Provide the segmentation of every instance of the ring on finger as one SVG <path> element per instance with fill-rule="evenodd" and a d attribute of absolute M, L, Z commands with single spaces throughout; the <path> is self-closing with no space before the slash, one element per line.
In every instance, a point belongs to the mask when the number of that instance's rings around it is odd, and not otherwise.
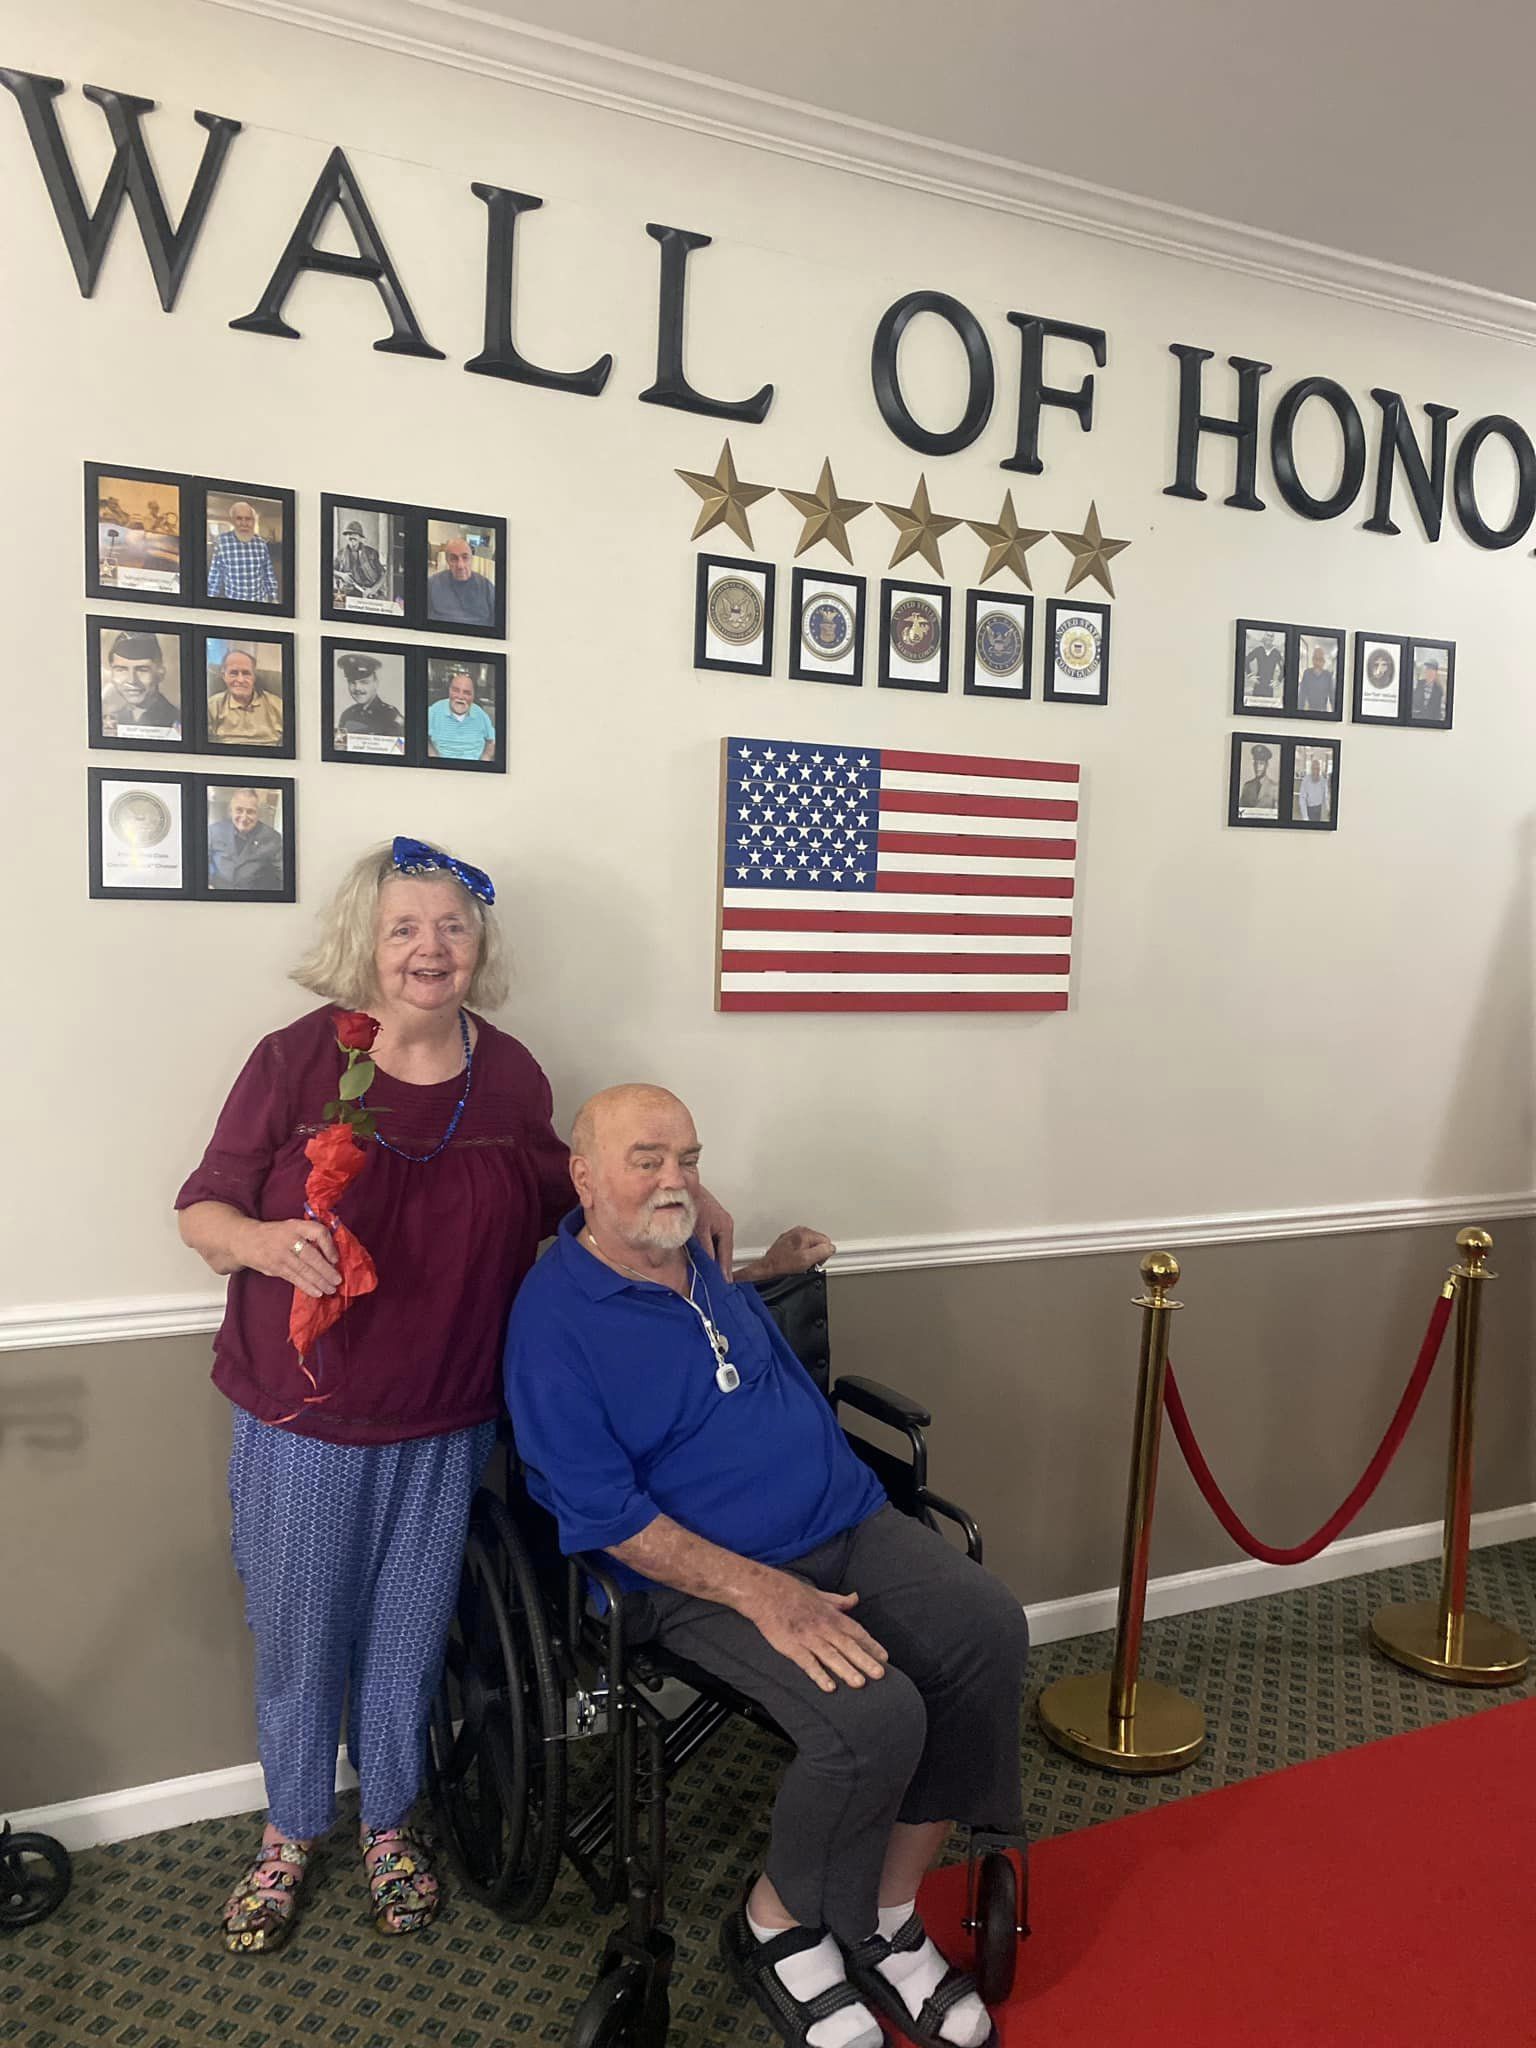
<path fill-rule="evenodd" d="M 291 1248 L 293 1255 L 301 1255 L 306 1248 L 307 1241 L 301 1237 L 295 1240 Z"/>

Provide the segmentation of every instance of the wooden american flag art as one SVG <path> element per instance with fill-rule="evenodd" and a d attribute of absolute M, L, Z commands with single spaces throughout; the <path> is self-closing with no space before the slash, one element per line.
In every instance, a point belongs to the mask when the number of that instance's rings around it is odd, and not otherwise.
<path fill-rule="evenodd" d="M 1067 1008 L 1080 776 L 1077 764 L 799 741 L 728 738 L 722 744 L 722 814 L 716 1005 L 722 1011 L 1053 1011 Z"/>

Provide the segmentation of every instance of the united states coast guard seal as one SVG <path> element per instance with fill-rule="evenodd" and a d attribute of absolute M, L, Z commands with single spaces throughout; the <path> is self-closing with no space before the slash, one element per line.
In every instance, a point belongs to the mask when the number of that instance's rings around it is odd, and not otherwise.
<path fill-rule="evenodd" d="M 977 663 L 991 676 L 1002 679 L 1015 675 L 1022 668 L 1024 656 L 1024 638 L 1017 615 L 1011 610 L 998 609 L 984 613 L 977 619 L 974 644 Z"/>
<path fill-rule="evenodd" d="M 805 600 L 801 617 L 801 641 L 806 652 L 817 661 L 829 662 L 841 659 L 852 645 L 855 625 L 852 607 L 842 595 L 823 589 L 813 593 Z"/>
<path fill-rule="evenodd" d="M 938 649 L 941 628 L 939 613 L 933 605 L 923 598 L 912 596 L 897 602 L 890 615 L 889 633 L 891 649 L 898 657 L 911 664 L 919 664 L 928 660 Z"/>
<path fill-rule="evenodd" d="M 740 577 L 726 577 L 711 583 L 708 594 L 707 613 L 710 627 L 719 639 L 734 645 L 744 644 L 760 637 L 763 619 L 763 604 L 761 595 L 753 585 Z"/>
<path fill-rule="evenodd" d="M 1061 620 L 1057 626 L 1055 641 L 1055 660 L 1057 669 L 1070 681 L 1081 682 L 1091 678 L 1099 665 L 1101 636 L 1097 624 L 1089 618 L 1075 615 Z"/>

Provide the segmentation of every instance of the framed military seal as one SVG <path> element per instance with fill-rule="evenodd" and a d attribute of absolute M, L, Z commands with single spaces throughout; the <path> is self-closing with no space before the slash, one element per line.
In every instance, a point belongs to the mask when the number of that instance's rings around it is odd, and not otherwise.
<path fill-rule="evenodd" d="M 1402 723 L 1408 699 L 1404 684 L 1408 645 L 1401 636 L 1360 633 L 1356 635 L 1352 716 L 1355 722 Z"/>
<path fill-rule="evenodd" d="M 1106 706 L 1109 687 L 1111 606 L 1065 598 L 1048 600 L 1045 635 L 1046 666 L 1042 692 L 1044 700 Z"/>
<path fill-rule="evenodd" d="M 1027 595 L 1005 595 L 974 588 L 967 592 L 964 694 L 1026 701 L 1031 693 L 1033 599 Z"/>
<path fill-rule="evenodd" d="M 701 554 L 697 558 L 695 602 L 694 660 L 695 668 L 766 677 L 771 672 L 776 571 L 773 565 L 748 559 Z"/>
<path fill-rule="evenodd" d="M 789 670 L 791 679 L 859 686 L 863 679 L 865 578 L 798 567 L 793 570 Z"/>
<path fill-rule="evenodd" d="M 193 860 L 188 844 L 188 821 L 192 806 L 193 777 L 150 769 L 130 774 L 94 767 L 88 769 L 88 824 L 91 897 L 95 899 L 154 900 L 189 898 L 193 893 Z"/>
<path fill-rule="evenodd" d="M 881 585 L 879 686 L 939 693 L 947 691 L 949 676 L 949 589 L 945 586 L 886 578 Z"/>

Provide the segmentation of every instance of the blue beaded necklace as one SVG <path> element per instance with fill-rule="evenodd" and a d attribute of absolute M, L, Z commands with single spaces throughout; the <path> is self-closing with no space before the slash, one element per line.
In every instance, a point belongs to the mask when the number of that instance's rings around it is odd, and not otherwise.
<path fill-rule="evenodd" d="M 462 1007 L 459 1012 L 459 1023 L 464 1055 L 463 1087 L 443 1137 L 432 1150 L 424 1154 L 415 1154 L 393 1144 L 376 1129 L 373 1134 L 376 1143 L 412 1163 L 427 1163 L 437 1157 L 452 1140 L 462 1118 L 471 1091 L 473 1068 L 473 1053 L 466 1014 Z M 358 1097 L 358 1107 L 366 1109 L 366 1097 Z"/>

